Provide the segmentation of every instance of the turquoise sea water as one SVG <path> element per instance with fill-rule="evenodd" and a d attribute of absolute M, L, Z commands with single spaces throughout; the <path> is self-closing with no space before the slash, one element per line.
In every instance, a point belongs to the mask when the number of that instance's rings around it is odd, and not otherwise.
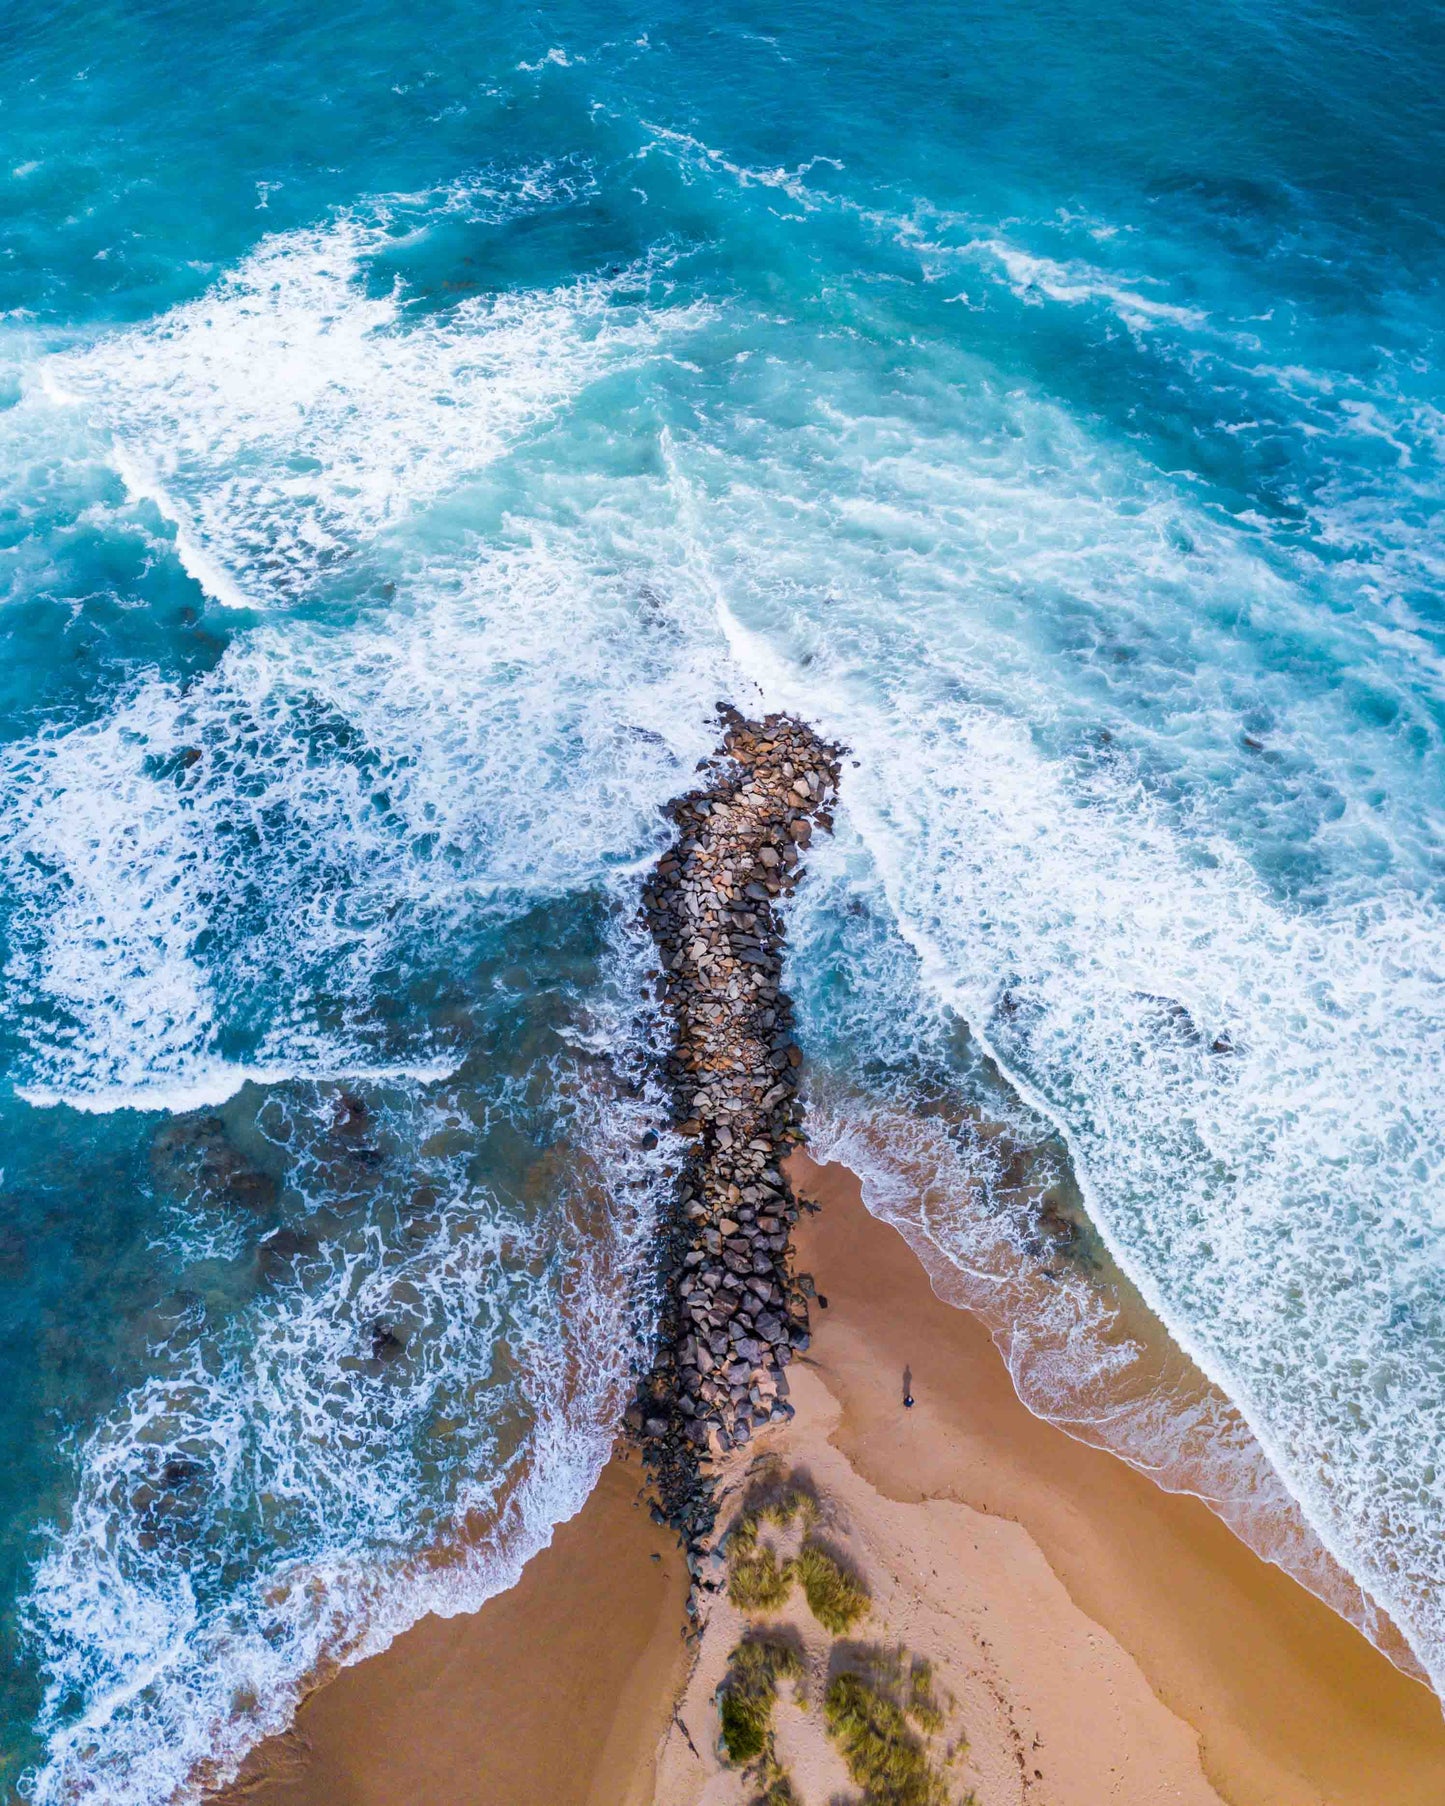
<path fill-rule="evenodd" d="M 851 746 L 837 840 L 817 855 L 789 974 L 806 1027 L 818 1151 L 848 1155 L 885 1212 L 926 1169 L 939 1257 L 974 1279 L 1030 1240 L 1020 1197 L 1052 1175 L 1218 1391 L 1205 1411 L 1155 1395 L 1106 1411 L 1131 1368 L 1104 1291 L 1077 1274 L 1009 1333 L 1026 1397 L 1213 1500 L 1233 1524 L 1365 1622 L 1381 1606 L 1445 1684 L 1442 1114 L 1442 315 L 1445 32 L 1435 11 L 1360 5 L 551 8 L 18 4 L 0 46 L 0 1049 L 0 1362 L 0 1783 L 41 1801 L 166 1802 L 286 1721 L 298 1685 L 322 1656 L 376 1646 L 422 1611 L 477 1604 L 586 1496 L 650 1319 L 645 1240 L 670 1156 L 643 1051 L 655 1035 L 634 911 L 668 798 L 712 744 L 715 701 L 797 707 Z M 1036 1150 L 1022 1180 L 978 1116 Z"/>

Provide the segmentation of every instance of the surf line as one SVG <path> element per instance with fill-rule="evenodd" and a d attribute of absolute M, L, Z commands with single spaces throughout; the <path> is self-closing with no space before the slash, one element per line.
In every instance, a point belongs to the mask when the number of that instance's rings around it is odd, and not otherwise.
<path fill-rule="evenodd" d="M 791 1032 L 793 1009 L 780 984 L 784 930 L 782 906 L 797 885 L 815 826 L 830 832 L 843 752 L 797 718 L 777 713 L 753 722 L 723 703 L 721 749 L 704 767 L 708 782 L 666 807 L 678 834 L 651 874 L 641 908 L 660 954 L 660 1000 L 673 1035 L 664 1066 L 678 1131 L 688 1145 L 671 1206 L 659 1227 L 657 1257 L 663 1290 L 655 1357 L 625 1418 L 642 1451 L 657 1516 L 679 1532 L 696 1582 L 716 1517 L 713 1466 L 766 1423 L 792 1417 L 785 1368 L 810 1342 L 806 1279 L 793 1275 L 791 1232 L 800 1210 L 780 1166 L 785 1155 L 803 1140 L 797 1078 L 802 1056 Z"/>

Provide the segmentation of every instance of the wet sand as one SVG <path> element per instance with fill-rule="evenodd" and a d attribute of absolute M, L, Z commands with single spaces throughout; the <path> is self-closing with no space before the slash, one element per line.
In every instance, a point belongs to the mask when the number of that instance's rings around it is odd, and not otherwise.
<path fill-rule="evenodd" d="M 975 1318 L 938 1300 L 901 1235 L 867 1215 L 852 1175 L 795 1158 L 794 1182 L 825 1209 L 798 1224 L 798 1262 L 830 1302 L 813 1313 L 815 1343 L 793 1372 L 798 1418 L 755 1444 L 807 1465 L 838 1504 L 878 1602 L 879 1625 L 940 1662 L 970 1738 L 965 1780 L 987 1806 L 1092 1806 L 1095 1801 L 1210 1806 L 1437 1806 L 1445 1797 L 1445 1722 L 1435 1699 L 1290 1578 L 1253 1555 L 1198 1501 L 1166 1494 L 1113 1457 L 1075 1442 L 1022 1407 L 994 1344 Z M 250 1806 L 622 1806 L 730 1806 L 749 1797 L 739 1777 L 716 1762 L 714 1688 L 737 1628 L 720 1602 L 698 1652 L 683 1643 L 684 1574 L 676 1542 L 633 1503 L 640 1467 L 615 1461 L 581 1513 L 527 1569 L 519 1586 L 469 1619 L 423 1622 L 384 1654 L 347 1671 L 305 1703 L 295 1733 L 260 1752 Z M 911 1369 L 914 1409 L 902 1408 L 903 1369 Z M 825 1779 L 827 1748 L 808 1756 Z"/>
<path fill-rule="evenodd" d="M 770 1634 L 801 1653 L 803 1673 L 774 1709 L 775 1753 L 801 1806 L 852 1806 L 861 1797 L 827 1731 L 822 1704 L 832 1675 L 902 1648 L 905 1662 L 926 1657 L 943 1719 L 931 1746 L 935 1761 L 945 1756 L 950 1801 L 1008 1806 L 1222 1806 L 1202 1769 L 1198 1740 L 1190 1727 L 1155 1696 L 1134 1659 L 1075 1604 L 1024 1527 L 950 1499 L 898 1500 L 876 1489 L 849 1461 L 839 1446 L 844 1412 L 819 1368 L 802 1362 L 792 1372 L 793 1425 L 762 1437 L 752 1471 L 776 1455 L 786 1480 L 803 1484 L 818 1501 L 821 1540 L 867 1585 L 868 1614 L 839 1638 L 814 1619 L 798 1587 L 772 1611 L 743 1613 L 720 1595 L 708 1615 L 699 1657 L 659 1763 L 655 1806 L 755 1806 L 759 1790 L 752 1776 L 727 1766 L 717 1752 L 720 1721 L 716 1700 L 737 1646 L 747 1635 Z M 784 1555 L 795 1555 L 802 1536 L 769 1530 Z M 729 1523 L 748 1480 L 743 1473 L 723 1517 Z"/>
<path fill-rule="evenodd" d="M 860 1474 L 891 1499 L 952 1499 L 1015 1521 L 1029 1533 L 1077 1605 L 1135 1659 L 1158 1698 L 1198 1733 L 1205 1775 L 1231 1806 L 1438 1806 L 1445 1797 L 1445 1719 L 1432 1692 L 1394 1667 L 1364 1637 L 1281 1571 L 1255 1556 L 1198 1500 L 1167 1494 L 1113 1456 L 1085 1446 L 1031 1415 L 1019 1401 L 993 1342 L 975 1318 L 937 1299 L 901 1235 L 867 1215 L 853 1174 L 797 1160 L 794 1183 L 825 1207 L 798 1224 L 798 1269 L 813 1271 L 831 1307 L 814 1315 L 819 1331 L 812 1353 L 821 1377 L 843 1408 L 835 1442 Z M 915 1407 L 901 1409 L 901 1375 L 911 1366 Z"/>
<path fill-rule="evenodd" d="M 644 1806 L 652 1797 L 652 1760 L 688 1666 L 682 1632 L 688 1581 L 673 1533 L 655 1526 L 637 1501 L 641 1464 L 634 1458 L 610 1462 L 584 1508 L 525 1569 L 518 1585 L 469 1616 L 424 1619 L 379 1655 L 346 1670 L 305 1700 L 293 1731 L 255 1752 L 246 1779 L 224 1797 L 247 1806 Z"/>

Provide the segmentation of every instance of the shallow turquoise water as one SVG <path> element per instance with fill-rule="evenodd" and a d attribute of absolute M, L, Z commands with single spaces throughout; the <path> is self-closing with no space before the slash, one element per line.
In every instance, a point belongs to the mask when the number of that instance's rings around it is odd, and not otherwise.
<path fill-rule="evenodd" d="M 522 10 L 113 7 L 12 8 L 0 92 L 0 857 L 4 857 L 1 1597 L 7 1642 L 0 1774 L 42 1799 L 167 1800 L 206 1750 L 232 1757 L 275 1722 L 318 1654 L 494 1589 L 592 1482 L 648 1311 L 641 1248 L 669 1150 L 649 1151 L 636 879 L 726 697 L 801 708 L 852 745 L 838 842 L 821 853 L 792 968 L 816 1065 L 819 1138 L 863 1163 L 884 1209 L 909 1099 L 1000 1114 L 1074 1174 L 1112 1254 L 1249 1423 L 1139 1424 L 1138 1458 L 1168 1455 L 1303 1572 L 1294 1508 L 1442 1678 L 1440 1079 L 1442 29 L 1435 14 L 1378 7 L 1043 7 Z M 942 1243 L 1018 1233 L 986 1148 L 959 1133 L 921 1152 L 955 1185 Z M 1082 1334 L 1072 1367 L 1032 1362 L 1031 1402 L 1073 1416 L 1100 1370 Z M 444 1598 L 418 1559 L 473 1509 L 493 1528 Z"/>

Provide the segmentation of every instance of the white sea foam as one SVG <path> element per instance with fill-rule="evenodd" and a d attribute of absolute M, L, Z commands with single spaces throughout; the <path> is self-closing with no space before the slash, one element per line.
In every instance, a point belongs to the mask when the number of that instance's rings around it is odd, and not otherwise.
<path fill-rule="evenodd" d="M 1106 339 L 1115 320 L 1146 345 L 1149 358 L 1170 361 L 1189 385 L 1208 389 L 1215 432 L 1264 451 L 1269 511 L 1238 510 L 1238 524 L 1287 542 L 1291 561 L 1362 623 L 1412 597 L 1435 593 L 1445 564 L 1438 529 L 1445 432 L 1423 359 L 1407 371 L 1387 357 L 1381 369 L 1361 371 L 1351 357 L 1354 346 L 1311 345 L 1318 361 L 1269 359 L 1260 335 L 1261 320 L 1226 291 L 1211 308 L 1173 297 L 1196 274 L 1187 261 L 1158 273 L 1128 261 L 1103 264 L 1090 256 L 1104 244 L 1126 260 L 1138 241 L 1103 222 L 1067 218 L 995 223 L 921 202 L 908 212 L 855 208 L 872 233 L 910 252 L 929 281 L 969 276 L 968 303 L 1004 288 L 1022 305 L 1097 318 Z M 1426 630 L 1401 641 L 1391 674 L 1407 684 L 1420 667 L 1438 663 L 1438 639 Z M 1034 240 L 1056 243 L 1059 225 L 1089 240 L 1075 255 L 1052 255 L 1035 248 Z M 1293 446 L 1287 487 L 1280 488 L 1280 445 Z"/>
<path fill-rule="evenodd" d="M 666 1156 L 640 1153 L 640 1129 L 658 1116 L 657 1096 L 596 1083 L 584 1062 L 553 1061 L 543 1092 L 552 1138 L 566 1141 L 569 1157 L 534 1200 L 505 1196 L 475 1182 L 475 1151 L 484 1125 L 511 1105 L 454 1087 L 394 1087 L 373 1098 L 371 1125 L 405 1173 L 401 1199 L 387 1183 L 308 1257 L 296 1282 L 261 1295 L 219 1331 L 193 1325 L 84 1444 L 71 1517 L 42 1560 L 25 1609 L 49 1684 L 41 1721 L 48 1757 L 23 1785 L 28 1799 L 133 1806 L 192 1799 L 229 1778 L 258 1738 L 284 1729 L 309 1676 L 324 1662 L 361 1660 L 423 1614 L 468 1612 L 515 1581 L 523 1563 L 580 1507 L 606 1457 L 632 1354 L 649 1323 L 650 1289 L 642 1263 Z M 333 1099 L 295 1087 L 272 1092 L 259 1122 L 286 1152 L 288 1186 L 314 1207 L 336 1199 Z M 623 1060 L 642 1037 L 634 997 L 646 945 L 618 934 L 607 988 L 592 997 L 578 1042 Z M 404 1341 L 405 1353 L 382 1367 L 369 1356 L 377 1322 Z"/>
<path fill-rule="evenodd" d="M 271 1066 L 217 1061 L 210 1065 L 200 1061 L 188 1069 L 183 1081 L 168 1088 L 161 1079 L 148 1074 L 146 1082 L 128 1088 L 123 1084 L 104 1089 L 49 1089 L 39 1086 L 19 1086 L 16 1094 L 35 1108 L 54 1108 L 62 1104 L 86 1114 L 104 1114 L 125 1109 L 180 1114 L 217 1107 L 235 1096 L 245 1085 L 272 1086 L 298 1077 L 293 1064 Z M 329 1066 L 323 1062 L 308 1069 L 305 1076 L 315 1082 L 356 1084 L 412 1082 L 426 1086 L 455 1075 L 458 1059 L 410 1064 L 369 1066 L 345 1061 Z"/>
<path fill-rule="evenodd" d="M 856 562 L 848 607 L 833 603 L 815 632 L 809 606 L 771 628 L 760 575 L 716 582 L 724 631 L 768 702 L 808 709 L 860 755 L 844 805 L 881 873 L 900 928 L 919 956 L 924 987 L 959 1011 L 1036 1107 L 1066 1131 L 1092 1211 L 1123 1264 L 1189 1353 L 1233 1398 L 1328 1550 L 1401 1625 L 1438 1686 L 1442 1645 L 1437 1522 L 1419 1488 L 1445 1448 L 1434 1370 L 1444 1325 L 1430 1295 L 1428 1250 L 1445 1229 L 1435 1198 L 1445 1153 L 1437 1128 L 1442 926 L 1432 905 L 1397 883 L 1363 900 L 1350 862 L 1348 901 L 1306 910 L 1275 899 L 1225 835 L 1224 813 L 1200 803 L 1179 815 L 1154 803 L 1130 760 L 1041 747 L 1040 665 L 1021 661 L 1018 688 L 1007 642 L 938 618 L 916 592 L 867 594 L 866 562 Z M 898 488 L 892 468 L 894 513 L 915 519 L 930 561 L 944 565 L 955 466 L 916 516 Z M 788 495 L 789 571 L 812 565 L 812 586 L 842 587 L 822 533 L 804 536 L 795 493 Z M 735 537 L 712 504 L 689 518 L 712 542 L 693 556 L 718 572 Z M 1075 525 L 1054 520 L 1030 557 L 1073 560 L 1073 593 L 1090 567 L 1059 542 Z M 1193 522 L 1194 583 L 1209 581 L 1204 523 Z M 1348 804 L 1321 837 L 1365 829 Z M 911 548 L 895 524 L 887 540 L 906 568 Z M 886 613 L 893 642 L 884 653 L 873 625 Z M 1127 552 L 1117 531 L 1100 548 L 1101 559 Z M 1256 1504 L 1269 1493 L 1245 1475 L 1240 1487 Z M 1255 590 L 1267 602 L 1276 585 L 1261 571 Z M 766 503 L 731 491 L 734 509 Z M 1336 763 L 1342 797 L 1354 788 Z M 1136 582 L 1148 561 L 1127 561 Z"/>
<path fill-rule="evenodd" d="M 1233 1402 L 1180 1356 L 1163 1332 L 1151 1329 L 1080 1243 L 1056 1248 L 1039 1200 L 1057 1194 L 1062 1173 L 1048 1116 L 1024 1103 L 991 1072 L 975 1043 L 961 1059 L 946 990 L 925 981 L 919 954 L 900 931 L 875 865 L 845 820 L 838 841 L 819 849 L 800 912 L 795 960 L 806 976 L 802 998 L 807 1029 L 841 1043 L 849 1065 L 811 1077 L 808 1099 L 812 1153 L 821 1161 L 838 1160 L 859 1175 L 868 1208 L 900 1229 L 926 1267 L 940 1297 L 974 1311 L 995 1336 L 1021 1400 L 1080 1439 L 1112 1451 L 1165 1487 L 1203 1499 L 1250 1547 L 1288 1571 L 1402 1662 L 1410 1659 L 1373 1600 L 1325 1549 Z"/>
<path fill-rule="evenodd" d="M 889 1044 L 954 1010 L 1012 1077 L 1018 1119 L 1059 1125 L 1109 1246 L 1217 1389 L 1188 1399 L 1138 1388 L 1110 1432 L 1121 1452 L 1199 1491 L 1248 1536 L 1368 1624 L 1370 1604 L 1341 1584 L 1331 1554 L 1396 1618 L 1441 1684 L 1438 1351 L 1440 925 L 1425 883 L 1441 828 L 1429 765 L 1400 752 L 1434 730 L 1404 675 L 1423 628 L 1402 606 L 1322 609 L 1308 558 L 1288 559 L 1041 398 L 963 354 L 910 377 L 855 338 L 821 347 L 800 325 L 732 308 L 713 342 L 704 311 L 632 300 L 638 273 L 429 314 L 366 283 L 386 232 L 346 220 L 273 240 L 200 303 L 51 365 L 174 525 L 176 556 L 210 558 L 250 601 L 321 596 L 340 559 L 386 561 L 394 596 L 328 624 L 276 609 L 188 686 L 139 675 L 105 714 L 16 743 L 2 757 L 11 920 L 8 1009 L 29 1094 L 97 1107 L 197 1099 L 235 1072 L 313 1076 L 451 1065 L 459 1045 L 372 1006 L 404 969 L 444 970 L 466 932 L 629 873 L 662 831 L 655 811 L 709 746 L 716 697 L 797 707 L 853 746 L 844 804 L 859 863 L 836 880 L 887 920 L 914 973 L 909 1002 L 874 968 L 858 994 Z M 321 1527 L 283 1604 L 249 1596 L 207 1618 L 180 1563 L 139 1581 L 107 1544 L 105 1476 L 135 1472 L 150 1423 L 185 1423 L 244 1498 L 260 1379 L 310 1400 L 341 1357 L 325 1326 L 297 1353 L 283 1311 L 258 1306 L 216 1364 L 168 1370 L 91 1439 L 74 1522 L 44 1568 L 35 1613 L 53 1642 L 49 1797 L 98 1760 L 118 1802 L 155 1800 L 219 1736 L 223 1765 L 284 1714 L 299 1674 L 324 1649 L 368 1649 L 411 1615 L 503 1585 L 595 1473 L 616 1365 L 585 1409 L 539 1407 L 526 1459 L 500 1476 L 508 1527 L 456 1583 L 425 1576 L 340 1518 L 348 1467 L 291 1463 L 285 1490 Z M 924 1243 L 959 1272 L 1003 1258 L 1012 1225 L 986 1222 L 959 1142 L 911 1127 L 906 1095 L 835 1085 L 816 1094 L 825 1133 L 864 1168 L 874 1206 L 903 1217 L 920 1186 L 935 1209 Z M 1127 1379 L 1131 1354 L 1082 1319 L 1097 1306 L 1068 1291 L 1017 1325 L 1009 1351 L 1026 1398 L 1093 1435 L 1091 1385 Z M 1061 261 L 1029 277 L 1041 305 L 1131 311 L 1152 340 L 1206 331 L 1150 286 Z M 552 431 L 481 538 L 425 518 L 426 507 L 516 450 L 544 420 Z M 759 171 L 655 133 L 648 149 L 810 214 L 842 208 L 797 170 Z M 626 371 L 632 422 L 668 421 L 659 460 L 618 471 L 588 404 L 593 379 Z M 615 1352 L 617 1317 L 596 1306 L 596 1337 L 523 1284 L 541 1375 L 553 1346 Z M 478 1206 L 451 1194 L 456 1242 L 426 1244 L 480 1322 L 502 1297 L 466 1256 Z M 926 255 L 984 269 L 1008 297 L 1027 272 L 960 227 Z M 354 1249 L 324 1295 L 352 1321 L 378 1270 Z M 221 1683 L 276 1702 L 217 1730 Z M 1343 675 L 1371 669 L 1390 709 L 1358 712 Z M 96 1726 L 94 1759 L 61 1702 L 74 1681 Z M 626 1171 L 624 1137 L 597 1158 Z"/>
<path fill-rule="evenodd" d="M 654 148 L 678 160 L 685 168 L 709 174 L 726 176 L 744 189 L 754 187 L 777 190 L 809 212 L 829 204 L 828 198 L 805 180 L 815 169 L 822 168 L 838 171 L 844 167 L 837 159 L 826 155 L 809 159 L 792 169 L 785 167 L 762 168 L 737 162 L 693 135 L 653 123 L 647 127 L 649 142 L 639 154 L 645 158 Z"/>
<path fill-rule="evenodd" d="M 1055 259 L 1030 254 L 1000 237 L 972 240 L 960 248 L 963 254 L 994 260 L 1001 268 L 1015 294 L 1027 303 L 1042 303 L 1045 299 L 1068 304 L 1105 302 L 1131 331 L 1146 331 L 1165 323 L 1198 332 L 1208 325 L 1207 315 L 1196 308 L 1189 308 L 1145 292 L 1141 286 L 1124 284 L 1100 269 L 1080 261 L 1062 263 Z"/>
<path fill-rule="evenodd" d="M 644 268 L 534 292 L 509 292 L 426 307 L 396 279 L 380 294 L 367 282 L 372 261 L 396 243 L 396 203 L 367 218 L 344 216 L 324 227 L 270 237 L 208 293 L 149 324 L 54 357 L 42 372 L 48 395 L 82 402 L 114 437 L 116 468 L 138 499 L 151 500 L 177 529 L 177 551 L 189 572 L 219 603 L 259 607 L 294 598 L 420 506 L 491 463 L 590 382 L 654 347 L 662 330 L 685 330 L 691 319 L 618 304 L 646 275 Z M 440 211 L 466 210 L 471 190 L 442 197 Z M 534 183 L 522 183 L 517 204 L 532 204 Z"/>
<path fill-rule="evenodd" d="M 141 452 L 129 450 L 119 440 L 113 445 L 111 458 L 131 500 L 150 503 L 173 530 L 173 542 L 176 556 L 182 567 L 208 597 L 226 607 L 245 608 L 252 606 L 250 597 L 229 572 L 220 558 L 214 555 L 189 524 L 188 511 L 169 495 L 155 471 L 144 464 Z M 54 399 L 66 398 L 57 386 L 49 391 Z"/>
<path fill-rule="evenodd" d="M 14 743 L 0 755 L 5 857 L 13 898 L 6 1007 L 33 1053 L 18 1079 L 25 1096 L 95 1109 L 213 1102 L 249 1076 L 432 1068 L 447 1050 L 390 1043 L 368 1013 L 375 974 L 442 919 L 585 884 L 656 831 L 651 811 L 702 742 L 699 702 L 712 681 L 686 642 L 636 631 L 649 594 L 605 543 L 590 566 L 541 529 L 493 550 L 417 556 L 391 607 L 332 629 L 283 617 L 236 640 L 216 668 L 187 686 L 143 678 L 102 718 Z M 351 218 L 270 239 L 201 301 L 43 365 L 46 402 L 75 396 L 91 413 L 82 452 L 106 431 L 134 501 L 150 501 L 174 527 L 173 552 L 215 600 L 235 605 L 313 585 L 335 555 L 368 555 L 431 496 L 482 470 L 522 433 L 592 381 L 699 327 L 706 311 L 619 300 L 646 280 L 645 265 L 600 280 L 414 314 L 399 291 L 369 294 L 365 271 L 399 215 L 530 206 L 578 191 L 579 172 L 549 167 L 504 190 L 479 178 L 437 197 L 391 197 L 368 225 Z"/>
<path fill-rule="evenodd" d="M 1171 244 L 1155 222 L 1125 222 L 1058 209 L 1043 217 L 999 220 L 919 197 L 906 207 L 860 197 L 827 177 L 845 166 L 822 154 L 791 170 L 759 171 L 689 134 L 650 126 L 644 154 L 668 154 L 692 177 L 707 175 L 740 188 L 780 187 L 803 213 L 857 225 L 873 243 L 905 252 L 926 282 L 968 281 L 951 299 L 981 309 L 1006 291 L 1020 305 L 1099 321 L 1098 343 L 1110 341 L 1117 321 L 1150 359 L 1173 363 L 1183 384 L 1209 393 L 1213 430 L 1260 449 L 1269 509 L 1235 508 L 1236 523 L 1283 542 L 1289 559 L 1361 625 L 1380 613 L 1405 612 L 1438 592 L 1445 563 L 1439 531 L 1445 422 L 1430 381 L 1434 351 L 1429 335 L 1415 354 L 1388 353 L 1362 370 L 1356 344 L 1311 338 L 1309 310 L 1299 309 L 1298 334 L 1285 334 L 1285 346 L 1296 354 L 1271 362 L 1260 329 L 1276 312 L 1272 291 L 1239 287 L 1240 269 L 1227 262 L 1220 269 L 1235 286 L 1200 304 L 1198 263 L 1191 244 Z M 1391 675 L 1407 687 L 1422 661 L 1433 669 L 1440 659 L 1439 633 L 1416 618 L 1396 643 Z M 1142 391 L 1126 430 L 1133 433 L 1154 411 L 1153 396 Z M 1281 490 L 1280 445 L 1294 446 L 1287 487 Z M 1159 270 L 1143 262 L 1145 244 L 1173 259 Z M 1178 474 L 1190 486 L 1201 481 L 1186 469 Z"/>
<path fill-rule="evenodd" d="M 413 1043 L 370 1013 L 377 976 L 410 947 L 416 953 L 479 912 L 504 915 L 599 881 L 617 860 L 646 846 L 661 826 L 655 811 L 705 746 L 714 672 L 686 638 L 640 629 L 637 578 L 592 567 L 542 541 L 458 571 L 427 568 L 423 603 L 340 629 L 287 622 L 254 630 L 235 643 L 213 672 L 186 688 L 146 681 L 104 719 L 19 743 L 0 754 L 6 828 L 0 843 L 13 898 L 6 1006 L 31 1051 L 20 1081 L 29 1096 L 90 1107 L 163 1107 L 225 1095 L 249 1074 L 318 1076 L 449 1064 L 449 1050 Z"/>

